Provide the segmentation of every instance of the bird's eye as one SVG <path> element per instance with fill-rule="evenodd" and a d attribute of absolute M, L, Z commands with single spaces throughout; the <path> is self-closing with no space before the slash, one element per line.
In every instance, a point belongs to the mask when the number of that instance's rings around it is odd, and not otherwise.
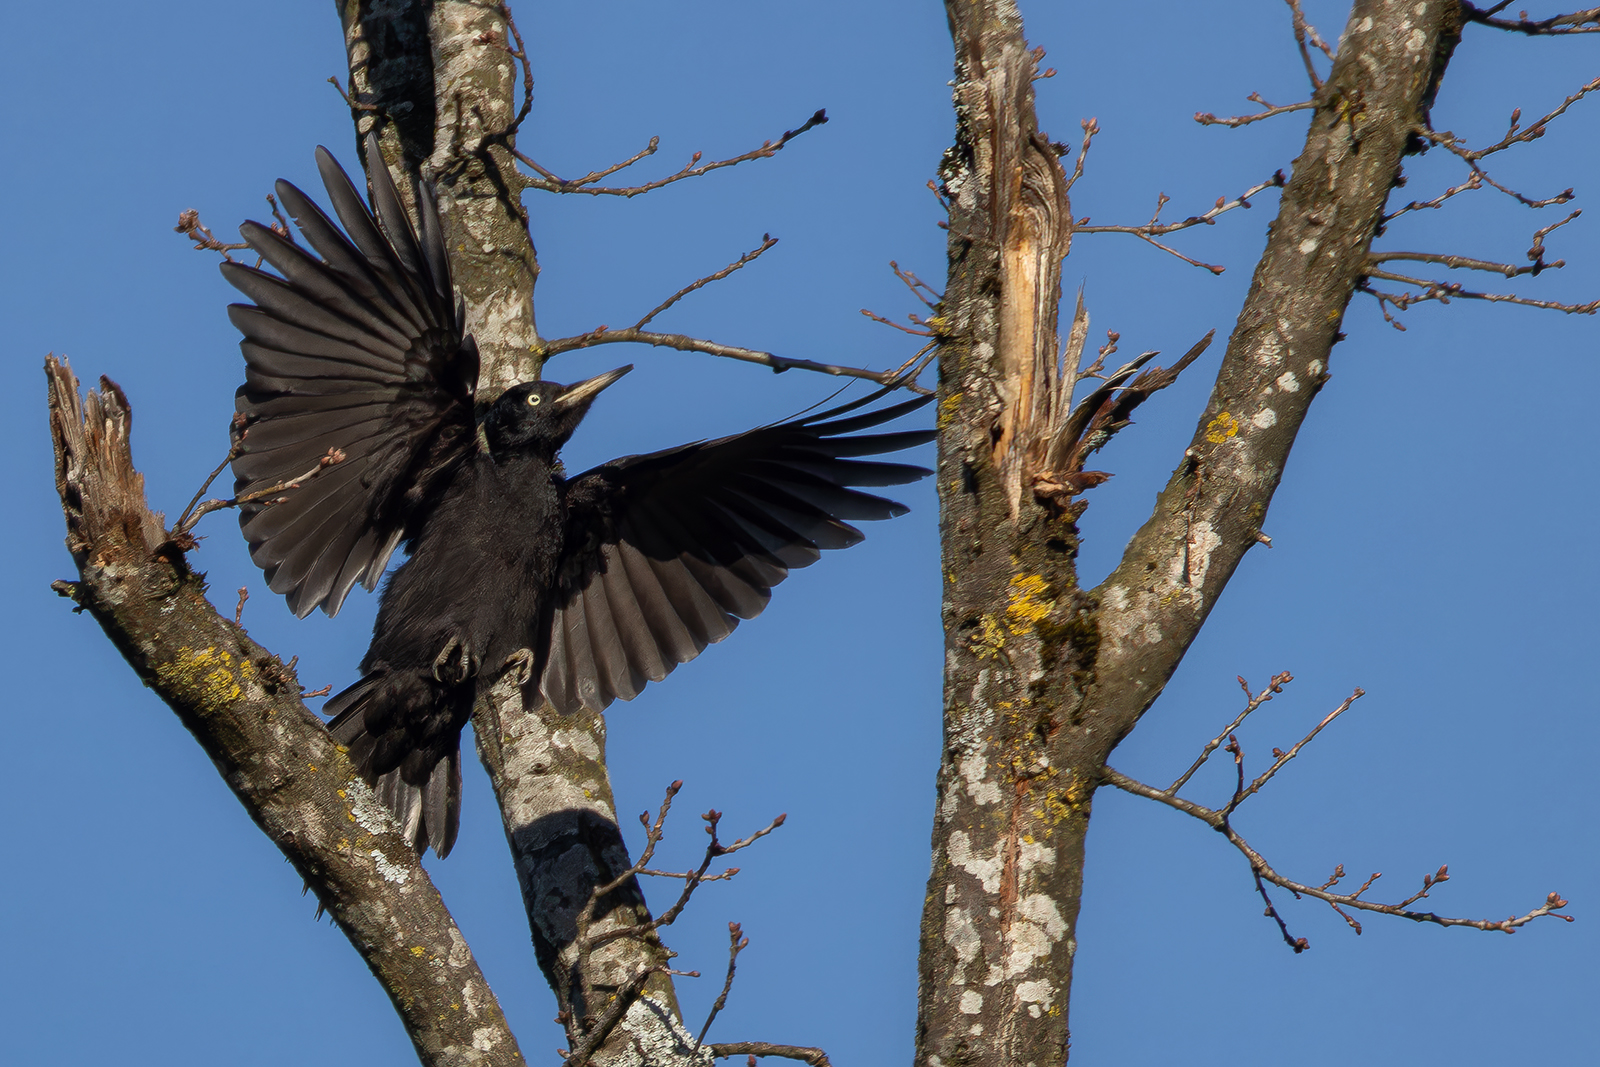
<path fill-rule="evenodd" d="M 527 402 L 530 407 L 538 407 L 542 401 L 542 398 L 540 394 L 535 393 L 528 395 Z"/>

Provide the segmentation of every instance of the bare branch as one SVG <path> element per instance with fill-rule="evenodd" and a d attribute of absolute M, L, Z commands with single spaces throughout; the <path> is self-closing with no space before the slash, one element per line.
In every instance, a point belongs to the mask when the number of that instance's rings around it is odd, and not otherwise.
<path fill-rule="evenodd" d="M 1275 762 L 1247 788 L 1238 788 L 1225 810 L 1225 814 L 1234 811 L 1244 799 L 1255 794 L 1290 761 L 1297 756 L 1301 749 L 1328 725 L 1350 708 L 1354 702 L 1366 694 L 1359 686 L 1334 710 L 1327 715 L 1287 752 L 1280 753 L 1275 749 Z M 1237 758 L 1242 774 L 1242 752 Z"/>
<path fill-rule="evenodd" d="M 1403 311 L 1414 304 L 1434 300 L 1447 304 L 1454 298 L 1481 300 L 1496 303 L 1506 303 L 1564 312 L 1570 314 L 1600 314 L 1600 300 L 1582 304 L 1568 304 L 1556 301 L 1534 300 L 1513 295 L 1469 291 L 1459 284 L 1422 279 L 1380 270 L 1368 270 L 1366 278 L 1391 281 L 1422 288 L 1422 293 L 1389 293 L 1374 289 L 1364 280 L 1356 289 L 1378 297 L 1381 302 L 1393 303 L 1398 310 Z M 1398 324 L 1385 312 L 1385 319 L 1400 328 Z"/>
<path fill-rule="evenodd" d="M 1232 200 L 1219 197 L 1213 207 L 1201 214 L 1191 216 L 1176 223 L 1159 224 L 1159 215 L 1169 199 L 1165 194 L 1159 194 L 1157 207 L 1149 222 L 1139 226 L 1117 225 L 1090 226 L 1086 216 L 1074 226 L 1074 233 L 1119 233 L 1133 235 L 1178 258 L 1216 274 L 1224 273 L 1225 267 L 1200 262 L 1178 252 L 1153 238 L 1202 225 L 1213 225 L 1218 216 L 1237 208 L 1249 209 L 1252 205 L 1250 199 L 1268 188 L 1282 187 L 1286 179 L 1281 169 L 1268 179 L 1248 189 Z"/>
<path fill-rule="evenodd" d="M 1600 8 L 1594 8 L 1539 20 L 1528 20 L 1525 12 L 1516 20 L 1491 17 L 1509 6 L 1509 2 L 1498 3 L 1483 11 L 1469 2 L 1463 2 L 1461 6 L 1466 19 L 1471 22 L 1531 36 L 1546 35 L 1550 36 L 1600 32 Z"/>
<path fill-rule="evenodd" d="M 883 385 L 898 386 L 925 396 L 931 391 L 915 383 L 914 379 L 902 371 L 876 371 L 779 356 L 772 353 L 726 345 L 681 334 L 660 333 L 632 328 L 614 330 L 602 326 L 584 334 L 546 342 L 539 351 L 541 357 L 547 359 L 565 352 L 612 343 L 640 343 L 712 355 L 767 366 L 777 373 L 797 369 L 832 375 L 864 379 Z"/>
<path fill-rule="evenodd" d="M 181 212 L 175 231 L 194 241 L 195 250 L 216 251 L 223 255 L 229 262 L 233 262 L 230 252 L 248 249 L 249 245 L 245 242 L 225 243 L 216 238 L 210 229 L 201 223 L 198 213 L 195 209 L 188 209 Z"/>
<path fill-rule="evenodd" d="M 1449 188 L 1437 197 L 1427 201 L 1413 201 L 1401 208 L 1384 216 L 1384 225 L 1409 212 L 1424 209 L 1436 209 L 1442 206 L 1444 202 L 1463 192 L 1476 190 L 1482 188 L 1484 176 L 1481 172 L 1473 171 L 1464 183 Z"/>
<path fill-rule="evenodd" d="M 653 137 L 648 147 L 624 162 L 575 180 L 562 179 L 520 152 L 513 152 L 516 158 L 539 174 L 540 178 L 522 177 L 526 187 L 559 193 L 584 193 L 592 195 L 610 195 L 630 198 L 688 178 L 698 177 L 715 170 L 762 158 L 769 158 L 785 147 L 788 142 L 816 126 L 825 124 L 828 120 L 824 110 L 819 110 L 796 129 L 785 131 L 777 141 L 766 141 L 758 148 L 727 159 L 701 164 L 702 153 L 695 152 L 688 163 L 672 175 L 636 186 L 626 187 L 601 187 L 592 183 L 635 163 L 656 151 L 660 139 Z"/>
<path fill-rule="evenodd" d="M 1504 920 L 1471 919 L 1442 916 L 1435 913 L 1411 910 L 1409 906 L 1427 895 L 1427 889 L 1442 879 L 1430 876 L 1421 892 L 1397 904 L 1382 904 L 1361 899 L 1359 893 L 1341 894 L 1293 881 L 1278 873 L 1230 824 L 1224 813 L 1180 798 L 1130 778 L 1107 766 L 1104 770 L 1104 781 L 1124 791 L 1156 801 L 1191 816 L 1219 831 L 1247 858 L 1256 877 L 1300 896 L 1308 896 L 1337 906 L 1373 912 L 1445 927 L 1460 927 L 1510 933 L 1536 919 L 1551 915 L 1571 923 L 1572 917 L 1558 912 L 1569 904 L 1556 893 L 1550 893 L 1544 904 L 1520 916 L 1512 916 Z M 1289 938 L 1285 927 L 1285 935 L 1292 947 L 1296 939 Z"/>
<path fill-rule="evenodd" d="M 301 875 L 387 991 L 424 1065 L 524 1063 L 497 1002 L 403 830 L 356 772 L 347 754 L 303 703 L 294 672 L 206 602 L 202 581 L 173 550 L 160 516 L 149 509 L 130 449 L 131 410 L 122 391 L 107 379 L 82 399 L 70 367 L 52 357 L 46 361 L 57 487 L 67 522 L 67 541 L 80 578 L 62 591 L 93 616 L 144 682 L 163 699 L 197 740 L 254 821 Z"/>
<path fill-rule="evenodd" d="M 1394 261 L 1409 261 L 1439 264 L 1452 269 L 1466 269 L 1500 274 L 1507 278 L 1525 275 L 1536 275 L 1547 269 L 1555 269 L 1565 266 L 1565 261 L 1539 262 L 1521 266 L 1499 263 L 1451 254 L 1395 251 L 1371 252 L 1367 261 L 1372 264 Z"/>
<path fill-rule="evenodd" d="M 688 294 L 712 282 L 723 279 L 752 262 L 776 244 L 778 240 L 765 233 L 760 246 L 742 255 L 739 259 L 720 270 L 699 279 L 675 293 L 636 322 L 632 328 L 636 330 L 641 329 L 655 317 L 669 308 Z"/>
<path fill-rule="evenodd" d="M 714 1058 L 718 1059 L 747 1054 L 750 1058 L 778 1057 L 798 1060 L 816 1067 L 831 1067 L 830 1061 L 822 1049 L 757 1042 L 716 1043 L 709 1047 Z"/>
<path fill-rule="evenodd" d="M 1231 128 L 1236 128 L 1284 114 L 1313 108 L 1315 104 L 1310 100 L 1279 106 L 1272 105 L 1257 92 L 1253 92 L 1246 98 L 1262 105 L 1267 110 L 1255 114 L 1221 118 L 1210 112 L 1196 112 L 1193 120 L 1202 125 L 1219 125 Z"/>
<path fill-rule="evenodd" d="M 1291 10 L 1293 30 L 1298 49 L 1313 89 L 1320 89 L 1323 83 L 1314 66 L 1308 47 L 1308 43 L 1317 48 L 1331 61 L 1335 56 L 1331 47 L 1321 39 L 1316 30 L 1306 20 L 1298 0 L 1285 0 Z"/>
<path fill-rule="evenodd" d="M 1239 715 L 1213 739 L 1204 746 L 1200 755 L 1187 770 L 1163 792 L 1174 795 L 1207 761 L 1212 753 L 1239 727 L 1250 714 L 1282 692 L 1283 686 L 1294 680 L 1292 675 L 1285 671 L 1272 677 L 1267 686 L 1258 694 L 1252 695 L 1243 677 L 1239 676 L 1238 681 L 1247 698 L 1247 705 Z"/>
<path fill-rule="evenodd" d="M 725 1006 L 735 977 L 737 956 L 750 944 L 748 938 L 742 937 L 742 928 L 738 922 L 729 922 L 730 944 L 728 966 L 724 986 L 715 1001 L 695 1042 L 694 1048 L 697 1053 L 715 1018 Z"/>
<path fill-rule="evenodd" d="M 1094 135 L 1100 132 L 1096 118 L 1091 117 L 1080 122 L 1084 135 L 1080 151 L 1075 161 L 1073 170 L 1066 180 L 1066 189 L 1068 193 L 1077 180 L 1082 177 L 1088 152 L 1091 146 Z"/>

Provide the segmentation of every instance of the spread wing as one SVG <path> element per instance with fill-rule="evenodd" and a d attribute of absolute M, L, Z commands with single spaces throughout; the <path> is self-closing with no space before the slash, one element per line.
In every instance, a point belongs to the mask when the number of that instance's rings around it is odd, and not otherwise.
<path fill-rule="evenodd" d="M 922 407 L 928 396 L 846 418 L 876 396 L 817 415 L 649 455 L 619 458 L 566 483 L 567 525 L 539 683 L 543 696 L 561 713 L 604 709 L 615 699 L 632 699 L 648 681 L 658 681 L 765 608 L 771 589 L 795 569 L 816 562 L 822 550 L 850 547 L 864 538 L 850 521 L 889 518 L 906 512 L 904 505 L 850 487 L 901 485 L 929 474 L 923 467 L 857 458 L 898 451 L 933 440 L 932 429 L 864 435 L 858 433 Z"/>
<path fill-rule="evenodd" d="M 247 382 L 237 392 L 236 409 L 243 416 L 241 450 L 233 462 L 237 495 L 244 496 L 294 481 L 299 484 L 241 507 L 241 523 L 253 560 L 265 571 L 269 585 L 302 617 L 318 606 L 333 616 L 356 581 L 372 589 L 419 509 L 459 462 L 476 448 L 472 398 L 478 370 L 476 346 L 464 332 L 433 193 L 425 184 L 416 190 L 420 233 L 411 226 L 372 136 L 366 146 L 376 217 L 328 151 L 317 149 L 318 167 L 344 232 L 296 186 L 280 180 L 275 189 L 315 255 L 265 226 L 247 221 L 240 234 L 279 275 L 231 262 L 221 267 L 227 280 L 256 303 L 230 305 L 230 318 L 241 332 Z M 321 464 L 329 454 L 343 454 L 337 462 Z"/>

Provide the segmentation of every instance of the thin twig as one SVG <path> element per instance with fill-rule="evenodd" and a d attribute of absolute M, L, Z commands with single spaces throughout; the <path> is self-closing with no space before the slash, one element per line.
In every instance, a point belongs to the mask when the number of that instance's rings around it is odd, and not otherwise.
<path fill-rule="evenodd" d="M 756 159 L 771 157 L 786 146 L 788 142 L 816 126 L 825 124 L 828 120 L 824 110 L 819 110 L 796 129 L 785 131 L 779 139 L 766 141 L 760 147 L 730 158 L 701 164 L 702 153 L 695 152 L 688 163 L 672 175 L 636 186 L 626 187 L 604 187 L 591 184 L 655 152 L 659 142 L 654 136 L 648 147 L 624 162 L 572 181 L 562 179 L 521 152 L 512 150 L 516 158 L 539 174 L 539 179 L 524 175 L 522 180 L 527 187 L 558 193 L 584 193 L 592 195 L 612 195 L 630 198 L 688 178 L 698 177 L 712 171 Z"/>
<path fill-rule="evenodd" d="M 1509 6 L 1509 2 L 1497 3 L 1485 11 L 1468 2 L 1464 2 L 1462 6 L 1463 12 L 1468 21 L 1531 36 L 1542 35 L 1564 35 L 1600 32 L 1600 7 L 1556 16 L 1542 20 L 1527 20 L 1525 11 L 1518 19 L 1500 19 L 1490 17 Z"/>
<path fill-rule="evenodd" d="M 211 499 L 187 512 L 173 528 L 171 536 L 172 540 L 181 541 L 195 526 L 202 517 L 214 511 L 256 502 L 279 503 L 284 501 L 266 499 L 280 493 L 297 488 L 329 467 L 343 461 L 346 456 L 340 449 L 330 449 L 318 462 L 317 466 L 296 477 L 252 492 L 227 499 Z"/>
<path fill-rule="evenodd" d="M 715 1060 L 744 1054 L 751 1057 L 779 1057 L 802 1061 L 814 1067 L 831 1067 L 830 1061 L 822 1049 L 758 1042 L 713 1043 L 709 1048 Z"/>
<path fill-rule="evenodd" d="M 1272 677 L 1267 686 L 1258 694 L 1251 694 L 1243 677 L 1239 676 L 1238 681 L 1247 698 L 1247 705 L 1239 715 L 1213 739 L 1204 746 L 1201 753 L 1189 768 L 1163 792 L 1174 795 L 1204 764 L 1229 735 L 1236 731 L 1249 715 L 1282 691 L 1283 686 L 1294 680 L 1291 672 L 1284 671 Z"/>
<path fill-rule="evenodd" d="M 1384 225 L 1409 212 L 1424 209 L 1437 209 L 1446 201 L 1463 192 L 1481 189 L 1483 185 L 1483 174 L 1474 170 L 1463 183 L 1449 188 L 1437 197 L 1427 201 L 1413 201 L 1405 206 L 1385 216 L 1383 220 Z"/>
<path fill-rule="evenodd" d="M 1065 191 L 1069 192 L 1077 180 L 1083 175 L 1087 154 L 1091 146 L 1093 136 L 1100 132 L 1096 117 L 1079 121 L 1084 133 L 1081 149 L 1075 161 L 1073 171 L 1068 177 L 1065 184 Z"/>
<path fill-rule="evenodd" d="M 1231 201 L 1220 197 L 1210 210 L 1174 223 L 1159 224 L 1159 214 L 1169 199 L 1162 193 L 1158 198 L 1157 207 L 1149 222 L 1139 226 L 1117 225 L 1088 226 L 1086 217 L 1073 227 L 1076 233 L 1119 233 L 1133 235 L 1176 257 L 1217 274 L 1223 273 L 1224 267 L 1200 262 L 1182 254 L 1153 238 L 1201 225 L 1214 225 L 1217 217 L 1236 208 L 1250 209 L 1251 198 L 1269 188 L 1283 186 L 1287 178 L 1280 169 L 1267 180 L 1250 188 Z"/>
<path fill-rule="evenodd" d="M 1254 114 L 1220 118 L 1211 112 L 1196 112 L 1193 120 L 1202 125 L 1219 125 L 1231 128 L 1236 128 L 1291 112 L 1313 108 L 1316 104 L 1311 100 L 1302 101 L 1289 105 L 1275 106 L 1264 100 L 1258 92 L 1252 92 L 1247 98 L 1254 102 L 1262 104 L 1267 110 Z"/>
<path fill-rule="evenodd" d="M 712 282 L 723 279 L 752 262 L 776 244 L 778 240 L 765 233 L 760 246 L 742 255 L 739 259 L 718 271 L 703 277 L 676 292 L 666 300 L 641 318 L 632 328 L 636 330 L 641 329 L 655 317 L 669 308 L 688 294 Z"/>
<path fill-rule="evenodd" d="M 1109 767 L 1104 767 L 1104 782 L 1127 792 L 1159 802 L 1196 818 L 1222 833 L 1250 861 L 1252 868 L 1262 879 L 1296 894 L 1351 908 L 1396 916 L 1421 923 L 1430 923 L 1445 927 L 1459 926 L 1488 931 L 1511 932 L 1541 917 L 1552 915 L 1570 922 L 1572 917 L 1558 912 L 1569 903 L 1555 893 L 1548 894 L 1545 904 L 1521 916 L 1513 916 L 1501 921 L 1457 918 L 1409 910 L 1409 904 L 1427 893 L 1421 893 L 1399 904 L 1380 904 L 1360 899 L 1354 894 L 1339 894 L 1293 881 L 1279 874 L 1228 822 L 1221 812 L 1166 793 L 1122 774 Z"/>
<path fill-rule="evenodd" d="M 927 395 L 932 392 L 901 371 L 881 371 L 819 363 L 813 361 L 779 356 L 772 353 L 726 345 L 681 334 L 661 333 L 630 328 L 615 330 L 602 326 L 584 334 L 546 342 L 539 354 L 547 359 L 565 352 L 612 343 L 639 343 L 701 353 L 768 366 L 776 373 L 797 369 L 832 375 L 864 379 L 883 385 L 895 385 L 921 395 Z"/>
<path fill-rule="evenodd" d="M 925 337 L 934 337 L 935 333 L 932 329 L 910 327 L 897 323 L 866 308 L 861 308 L 860 312 L 863 316 L 911 335 Z M 914 316 L 909 316 L 914 323 L 920 321 Z"/>
<path fill-rule="evenodd" d="M 1600 300 L 1582 304 L 1567 304 L 1556 301 L 1533 300 L 1510 294 L 1499 294 L 1470 291 L 1458 284 L 1421 279 L 1380 270 L 1369 270 L 1366 278 L 1390 281 L 1417 286 L 1425 290 L 1419 294 L 1394 294 L 1375 290 L 1364 282 L 1356 288 L 1394 304 L 1399 310 L 1404 311 L 1411 305 L 1431 300 L 1447 303 L 1454 298 L 1482 300 L 1497 303 L 1501 302 L 1559 311 L 1570 314 L 1600 314 Z"/>
<path fill-rule="evenodd" d="M 738 922 L 729 922 L 730 944 L 728 966 L 724 986 L 713 1004 L 694 1045 L 694 1052 L 697 1054 L 715 1018 L 725 1006 L 735 977 L 737 956 L 750 944 L 748 938 L 742 937 L 742 928 Z"/>
<path fill-rule="evenodd" d="M 181 212 L 175 231 L 194 241 L 195 250 L 215 251 L 220 253 L 230 262 L 234 261 L 229 253 L 249 248 L 248 242 L 226 243 L 216 238 L 210 229 L 201 223 L 198 213 L 195 209 L 188 209 Z"/>
<path fill-rule="evenodd" d="M 1393 261 L 1409 261 L 1439 264 L 1452 269 L 1466 269 L 1500 274 L 1507 278 L 1525 275 L 1536 275 L 1547 269 L 1555 269 L 1565 266 L 1565 260 L 1549 262 L 1538 261 L 1532 264 L 1519 266 L 1442 253 L 1387 251 L 1370 253 L 1367 261 L 1372 264 Z"/>
<path fill-rule="evenodd" d="M 893 272 L 899 280 L 908 287 L 915 296 L 931 310 L 937 310 L 938 305 L 943 299 L 943 294 L 938 292 L 912 272 L 901 269 L 896 261 L 891 260 L 889 264 Z M 921 295 L 925 291 L 929 296 Z"/>
<path fill-rule="evenodd" d="M 1248 788 L 1240 787 L 1224 810 L 1225 815 L 1234 811 L 1243 800 L 1255 794 L 1289 762 L 1297 756 L 1302 748 L 1327 726 L 1344 713 L 1359 699 L 1365 695 L 1365 691 L 1358 687 L 1338 707 L 1327 715 L 1288 751 L 1280 754 L 1275 750 L 1276 760 L 1265 772 L 1252 781 Z M 1242 757 L 1239 765 L 1242 773 Z"/>
<path fill-rule="evenodd" d="M 1314 91 L 1321 88 L 1323 83 L 1314 66 L 1308 47 L 1308 42 L 1318 48 L 1331 61 L 1334 57 L 1333 50 L 1317 33 L 1306 20 L 1298 0 L 1285 0 L 1292 12 L 1292 26 L 1298 49 Z"/>

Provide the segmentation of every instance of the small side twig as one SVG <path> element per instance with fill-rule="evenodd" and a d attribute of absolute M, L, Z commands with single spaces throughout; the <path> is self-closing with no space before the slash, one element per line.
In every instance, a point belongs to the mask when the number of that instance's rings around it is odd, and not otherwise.
<path fill-rule="evenodd" d="M 697 280 L 679 290 L 636 322 L 631 329 L 640 330 L 655 317 L 668 309 L 684 297 L 706 285 L 725 278 L 752 262 L 776 244 L 779 240 L 764 233 L 762 242 L 758 247 L 742 255 L 739 259 L 718 271 Z"/>
<path fill-rule="evenodd" d="M 1324 83 L 1315 68 L 1308 45 L 1316 47 L 1331 61 L 1334 57 L 1333 49 L 1320 37 L 1315 29 L 1307 21 L 1301 8 L 1299 0 L 1285 0 L 1292 12 L 1292 26 L 1297 46 L 1313 90 L 1320 89 Z"/>
<path fill-rule="evenodd" d="M 684 351 L 697 352 L 767 366 L 777 373 L 796 369 L 838 376 L 858 378 L 884 385 L 894 385 L 922 395 L 928 395 L 932 391 L 917 384 L 912 376 L 896 371 L 876 371 L 868 369 L 820 363 L 815 361 L 779 356 L 773 353 L 722 344 L 681 334 L 656 332 L 632 328 L 613 330 L 605 325 L 587 333 L 549 341 L 542 346 L 539 354 L 547 359 L 565 352 L 612 343 L 640 343 Z"/>
<path fill-rule="evenodd" d="M 758 1042 L 714 1043 L 709 1047 L 714 1058 L 718 1059 L 741 1055 L 750 1056 L 749 1063 L 753 1065 L 757 1057 L 778 1057 L 797 1060 L 809 1064 L 813 1067 L 832 1067 L 823 1049 Z"/>
<path fill-rule="evenodd" d="M 1600 7 L 1555 16 L 1541 20 L 1528 20 L 1524 11 L 1518 19 L 1502 19 L 1491 17 L 1509 6 L 1509 2 L 1498 3 L 1487 9 L 1481 10 L 1468 1 L 1461 4 L 1466 19 L 1471 22 L 1530 36 L 1549 35 L 1564 35 L 1600 32 Z"/>
<path fill-rule="evenodd" d="M 186 537 L 202 517 L 214 511 L 235 507 L 248 503 L 278 503 L 282 501 L 269 499 L 287 491 L 300 487 L 327 468 L 343 461 L 346 457 L 342 450 L 332 449 L 318 460 L 317 466 L 296 477 L 249 493 L 226 499 L 214 499 L 186 510 L 172 530 L 170 540 L 183 544 Z"/>
<path fill-rule="evenodd" d="M 796 129 L 785 131 L 779 139 L 764 141 L 760 147 L 732 157 L 702 164 L 702 153 L 696 152 L 680 170 L 664 178 L 629 187 L 608 187 L 592 184 L 633 164 L 658 150 L 659 138 L 653 137 L 648 147 L 628 160 L 602 171 L 597 171 L 576 180 L 562 179 L 520 151 L 512 151 L 515 157 L 538 174 L 537 178 L 525 175 L 521 178 L 527 187 L 550 192 L 618 196 L 629 198 L 687 179 L 752 160 L 774 156 L 792 140 L 811 129 L 828 121 L 825 111 L 820 109 Z"/>
<path fill-rule="evenodd" d="M 1310 946 L 1306 938 L 1294 936 L 1266 890 L 1269 883 L 1295 895 L 1324 901 L 1334 908 L 1358 935 L 1362 925 L 1343 909 L 1372 912 L 1435 925 L 1511 933 L 1541 917 L 1554 916 L 1570 923 L 1573 917 L 1559 912 L 1569 903 L 1554 891 L 1548 894 L 1543 904 L 1522 915 L 1501 920 L 1457 918 L 1412 908 L 1434 887 L 1449 879 L 1447 866 L 1441 866 L 1436 873 L 1424 877 L 1421 890 L 1393 904 L 1366 900 L 1364 895 L 1382 874 L 1375 873 L 1353 893 L 1335 893 L 1334 888 L 1345 876 L 1343 864 L 1336 867 L 1334 875 L 1318 887 L 1300 883 L 1279 874 L 1231 823 L 1231 816 L 1242 801 L 1257 792 L 1310 741 L 1365 693 L 1358 688 L 1287 752 L 1274 749 L 1275 762 L 1246 786 L 1243 749 L 1233 731 L 1276 690 L 1273 686 L 1253 696 L 1240 679 L 1251 704 L 1222 734 L 1228 739 L 1225 749 L 1235 760 L 1235 785 L 1228 804 L 1217 810 L 1177 796 L 1176 791 L 1214 750 L 1218 742 L 1209 743 L 1198 761 L 1168 789 L 1160 789 L 1131 778 L 1106 765 L 1101 770 L 1103 783 L 1162 804 L 1199 820 L 1223 835 L 1248 860 L 1255 886 L 1265 905 L 1265 914 L 1276 922 L 1286 943 L 1298 954 Z M 1274 683 L 1290 680 L 1286 674 L 1274 677 Z"/>
<path fill-rule="evenodd" d="M 1157 207 L 1149 222 L 1139 226 L 1121 225 L 1088 225 L 1088 217 L 1080 219 L 1074 227 L 1074 233 L 1119 233 L 1133 235 L 1184 261 L 1217 274 L 1223 273 L 1225 268 L 1219 265 L 1207 264 L 1184 255 L 1154 238 L 1202 225 L 1213 225 L 1219 216 L 1237 208 L 1248 209 L 1252 206 L 1250 199 L 1268 188 L 1282 187 L 1287 179 L 1280 169 L 1266 180 L 1248 189 L 1232 200 L 1219 197 L 1212 208 L 1203 213 L 1191 216 L 1178 222 L 1163 224 L 1159 222 L 1159 215 L 1169 199 L 1164 193 L 1158 197 Z"/>
<path fill-rule="evenodd" d="M 1254 114 L 1220 118 L 1212 112 L 1196 112 L 1193 120 L 1202 125 L 1219 125 L 1231 128 L 1236 128 L 1291 112 L 1313 108 L 1316 104 L 1311 100 L 1302 101 L 1287 105 L 1272 105 L 1257 92 L 1253 92 L 1246 98 L 1262 105 L 1266 110 Z"/>
<path fill-rule="evenodd" d="M 218 252 L 230 262 L 234 261 L 230 253 L 251 247 L 245 242 L 229 243 L 223 242 L 216 238 L 211 230 L 202 224 L 197 209 L 186 209 L 180 213 L 178 223 L 173 230 L 193 241 L 195 250 Z"/>
<path fill-rule="evenodd" d="M 742 936 L 741 923 L 729 922 L 730 944 L 728 966 L 724 986 L 712 1006 L 695 1042 L 694 1051 L 698 1052 L 715 1018 L 725 1006 L 735 977 L 737 956 L 750 944 L 748 938 Z"/>

